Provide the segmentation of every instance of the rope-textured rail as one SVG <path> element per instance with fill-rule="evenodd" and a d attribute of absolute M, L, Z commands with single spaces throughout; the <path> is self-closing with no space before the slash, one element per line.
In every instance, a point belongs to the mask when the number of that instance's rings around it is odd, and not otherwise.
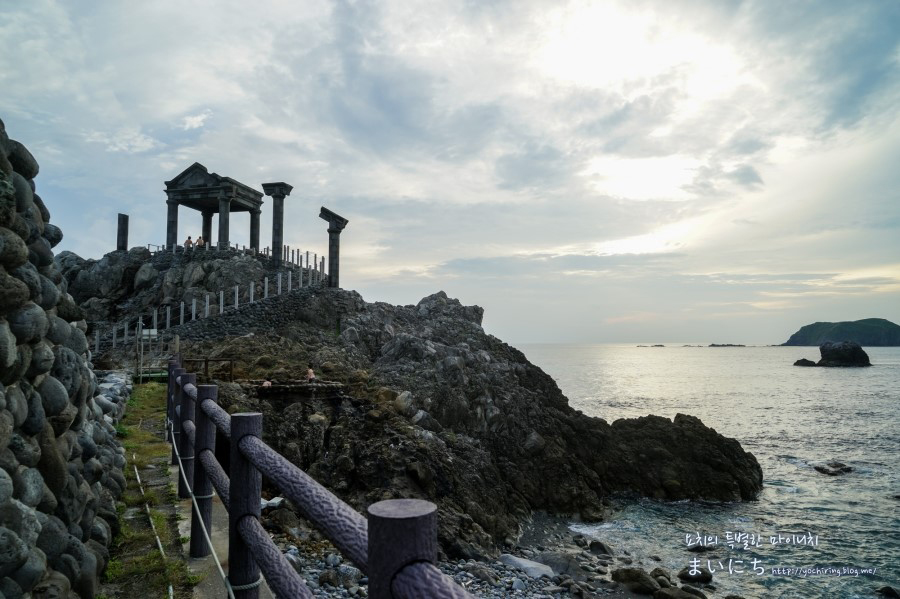
<path fill-rule="evenodd" d="M 274 482 L 302 513 L 302 515 L 324 533 L 345 556 L 355 563 L 362 572 L 368 573 L 368 527 L 366 519 L 351 507 L 344 503 L 303 471 L 276 452 L 256 436 L 244 436 L 239 443 L 239 447 L 243 454 L 268 478 Z"/>

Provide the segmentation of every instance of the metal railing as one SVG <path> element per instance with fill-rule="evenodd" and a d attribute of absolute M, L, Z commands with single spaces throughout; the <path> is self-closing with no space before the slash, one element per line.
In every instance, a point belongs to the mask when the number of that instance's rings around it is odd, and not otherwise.
<path fill-rule="evenodd" d="M 168 363 L 167 418 L 168 440 L 173 444 L 172 463 L 179 465 L 179 498 L 193 501 L 190 544 L 190 557 L 206 557 L 211 551 L 208 533 L 211 523 L 213 487 L 229 514 L 228 573 L 224 584 L 234 599 L 258 599 L 261 572 L 277 597 L 313 597 L 311 591 L 264 530 L 259 519 L 262 475 L 276 485 L 310 523 L 320 530 L 369 580 L 368 596 L 374 599 L 399 599 L 427 597 L 473 598 L 468 592 L 434 566 L 437 559 L 437 508 L 433 503 L 414 499 L 386 500 L 369 505 L 366 518 L 262 441 L 262 414 L 256 413 L 227 414 L 217 403 L 217 385 L 196 385 L 196 373 L 187 373 L 176 358 Z M 228 441 L 222 444 L 220 435 Z"/>

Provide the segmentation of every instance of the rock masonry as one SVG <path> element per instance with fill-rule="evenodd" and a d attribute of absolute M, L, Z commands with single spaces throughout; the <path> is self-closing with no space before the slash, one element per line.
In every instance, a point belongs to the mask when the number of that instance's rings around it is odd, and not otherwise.
<path fill-rule="evenodd" d="M 0 120 L 0 597 L 93 597 L 108 557 L 108 547 L 118 527 L 115 501 L 124 488 L 124 453 L 116 440 L 115 424 L 124 410 L 130 383 L 120 376 L 100 384 L 91 366 L 84 317 L 67 289 L 67 284 L 55 262 L 52 248 L 62 240 L 62 231 L 50 222 L 50 212 L 36 191 L 35 180 L 39 171 L 38 163 L 25 146 L 9 138 Z"/>

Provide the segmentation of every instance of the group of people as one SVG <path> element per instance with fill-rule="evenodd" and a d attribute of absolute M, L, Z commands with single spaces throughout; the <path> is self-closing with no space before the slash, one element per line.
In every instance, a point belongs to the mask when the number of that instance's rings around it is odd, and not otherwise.
<path fill-rule="evenodd" d="M 198 237 L 195 243 L 189 235 L 183 244 L 185 249 L 192 248 L 196 245 L 196 247 L 204 247 L 206 244 L 206 242 L 202 236 Z"/>
<path fill-rule="evenodd" d="M 306 375 L 306 379 L 307 383 L 311 383 L 316 382 L 316 377 L 311 363 L 310 363 L 307 370 Z M 267 379 L 262 383 L 262 387 L 272 387 L 272 382 Z"/>

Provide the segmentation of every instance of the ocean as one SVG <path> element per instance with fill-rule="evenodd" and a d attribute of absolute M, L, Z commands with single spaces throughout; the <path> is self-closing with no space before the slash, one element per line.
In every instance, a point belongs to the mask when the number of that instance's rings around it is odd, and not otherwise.
<path fill-rule="evenodd" d="M 877 597 L 874 590 L 888 584 L 900 590 L 900 435 L 900 348 L 865 348 L 874 366 L 867 368 L 804 368 L 791 365 L 799 358 L 819 359 L 818 347 L 685 347 L 678 343 L 660 347 L 637 347 L 633 345 L 568 345 L 531 344 L 519 346 L 529 360 L 553 377 L 574 408 L 609 421 L 652 414 L 672 418 L 678 413 L 694 415 L 721 434 L 736 439 L 758 459 L 764 474 L 764 489 L 757 501 L 736 503 L 635 501 L 606 523 L 570 523 L 570 529 L 644 556 L 657 555 L 672 573 L 697 564 L 712 568 L 718 597 L 733 592 L 749 598 Z M 834 459 L 852 468 L 851 472 L 833 477 L 813 469 Z M 704 554 L 687 551 L 699 538 L 715 550 Z"/>

